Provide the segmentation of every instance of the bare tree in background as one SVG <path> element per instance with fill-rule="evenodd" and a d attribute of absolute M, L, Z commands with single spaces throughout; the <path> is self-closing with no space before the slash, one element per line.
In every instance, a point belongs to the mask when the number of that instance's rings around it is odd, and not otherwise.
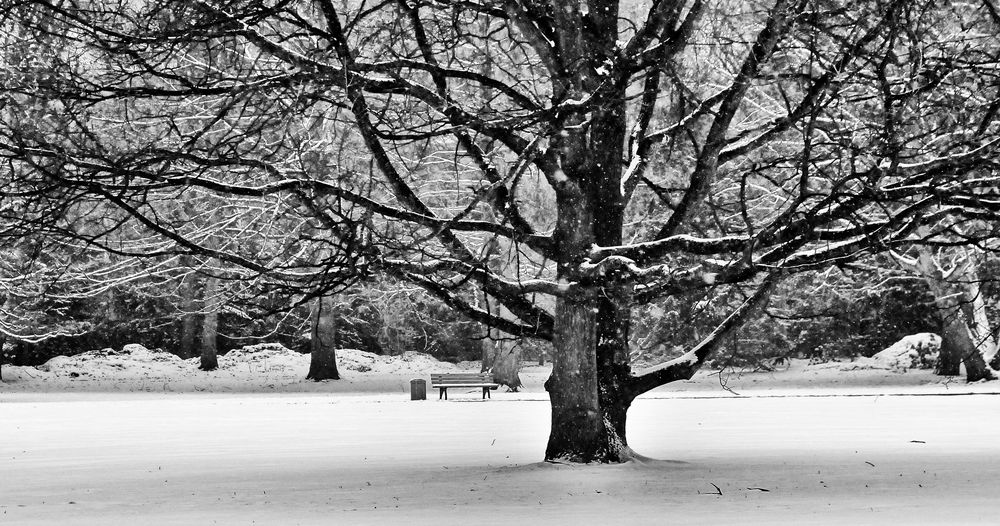
<path fill-rule="evenodd" d="M 141 256 L 197 255 L 226 273 L 226 280 L 278 287 L 303 301 L 321 297 L 359 277 L 379 271 L 420 286 L 453 308 L 507 334 L 553 341 L 553 372 L 546 384 L 553 408 L 546 460 L 616 462 L 634 458 L 625 436 L 627 410 L 635 397 L 664 384 L 689 377 L 761 303 L 784 274 L 845 263 L 869 253 L 937 240 L 971 217 L 990 223 L 1000 204 L 996 188 L 998 28 L 987 4 L 962 6 L 930 1 L 845 2 L 812 0 L 651 2 L 624 7 L 616 1 L 434 0 L 409 2 L 223 1 L 75 2 L 28 0 L 6 5 L 1 32 L 28 51 L 4 66 L 0 132 L 4 199 L 47 204 L 22 215 L 29 222 L 54 206 L 72 210 L 75 219 L 97 225 L 85 234 L 56 215 L 45 216 L 45 229 L 123 254 Z M 660 298 L 714 287 L 746 299 L 698 344 L 671 361 L 637 372 L 628 361 L 632 308 Z M 492 238 L 504 239 L 513 267 L 492 268 L 485 254 Z M 183 221 L 167 220 L 166 207 L 193 194 L 200 207 Z M 511 313 L 500 317 L 468 300 L 479 289 Z M 114 242 L 125 230 L 143 233 L 144 244 Z M 546 196 L 524 190 L 530 178 L 545 180 Z M 474 59 L 488 47 L 492 63 L 488 71 Z M 44 36 L 50 49 L 31 48 Z"/>
<path fill-rule="evenodd" d="M 917 247 L 911 257 L 896 254 L 896 259 L 905 268 L 923 278 L 934 296 L 942 317 L 941 336 L 942 340 L 937 373 L 945 375 L 959 375 L 959 363 L 964 364 L 968 381 L 989 380 L 996 379 L 997 356 L 997 346 L 992 326 L 988 317 L 979 266 L 983 254 L 970 248 L 933 250 L 929 247 Z"/>

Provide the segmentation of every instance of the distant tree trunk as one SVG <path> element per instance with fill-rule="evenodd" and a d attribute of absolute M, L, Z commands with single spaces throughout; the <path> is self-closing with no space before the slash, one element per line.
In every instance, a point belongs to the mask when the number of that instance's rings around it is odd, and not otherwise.
<path fill-rule="evenodd" d="M 487 331 L 486 337 L 481 340 L 482 357 L 481 372 L 490 372 L 495 382 L 508 388 L 512 391 L 518 391 L 523 385 L 519 377 L 521 362 L 521 345 L 514 341 L 510 335 L 491 327 L 486 327 Z M 492 313 L 502 317 L 504 310 L 495 303 L 491 302 L 488 307 Z"/>
<path fill-rule="evenodd" d="M 310 340 L 310 368 L 306 378 L 316 381 L 327 380 L 336 380 L 340 379 L 336 361 L 335 341 L 336 335 L 336 324 L 334 307 L 335 302 L 333 297 L 324 296 L 316 299 L 313 305 Z"/>
<path fill-rule="evenodd" d="M 957 283 L 947 280 L 939 264 L 934 261 L 929 249 L 921 248 L 917 260 L 911 263 L 922 275 L 936 299 L 942 318 L 941 342 L 936 375 L 959 375 L 959 362 L 965 365 L 967 381 L 972 382 L 987 379 L 995 379 L 995 375 L 986 362 L 986 357 L 995 358 L 996 344 L 991 332 L 979 283 L 978 273 L 971 261 L 966 261 L 964 270 L 956 270 L 950 273 L 961 281 Z"/>
<path fill-rule="evenodd" d="M 966 323 L 958 316 L 952 316 L 945 325 L 942 336 L 942 349 L 950 348 L 949 352 L 961 359 L 966 369 L 967 381 L 972 382 L 987 379 L 995 379 L 976 345 Z"/>
<path fill-rule="evenodd" d="M 514 340 L 512 336 L 492 327 L 487 327 L 487 338 L 483 339 L 482 350 L 482 372 L 491 372 L 495 382 L 508 388 L 512 391 L 518 391 L 523 385 L 519 377 L 519 373 L 521 365 L 521 346 Z M 486 250 L 487 266 L 494 272 L 501 274 L 504 266 L 498 255 L 504 253 L 501 249 L 499 240 L 493 239 Z M 488 308 L 491 313 L 499 317 L 510 317 L 510 313 L 499 302 L 488 299 Z"/>
<path fill-rule="evenodd" d="M 988 317 L 985 298 L 981 284 L 982 275 L 979 271 L 982 267 L 973 268 L 974 273 L 970 281 L 972 300 L 970 317 L 975 321 L 974 325 L 975 329 L 974 335 L 978 344 L 977 347 L 981 350 L 984 359 L 991 370 L 989 374 L 993 377 L 1000 368 L 1000 344 L 994 336 L 991 324 Z M 985 279 L 992 279 L 990 276 Z"/>
<path fill-rule="evenodd" d="M 965 365 L 967 382 L 995 379 L 995 375 L 988 366 L 979 347 L 976 342 L 968 325 L 960 313 L 945 314 L 946 320 L 943 324 L 941 349 L 939 356 L 938 374 L 947 375 L 955 375 L 959 374 L 957 363 L 960 362 Z"/>
<path fill-rule="evenodd" d="M 494 352 L 495 342 L 492 337 L 492 331 L 487 330 L 487 335 L 480 341 L 481 345 L 481 372 L 487 372 L 491 370 L 493 366 Z"/>
<path fill-rule="evenodd" d="M 941 344 L 938 358 L 934 374 L 944 376 L 959 376 L 960 370 L 962 352 L 958 343 L 961 340 L 955 336 L 960 332 L 956 328 L 963 324 L 955 320 L 943 320 L 941 324 Z"/>
<path fill-rule="evenodd" d="M 204 298 L 205 312 L 202 325 L 200 363 L 199 369 L 206 371 L 218 369 L 217 346 L 218 309 L 219 305 L 217 296 L 219 285 L 218 277 L 206 277 L 204 291 Z"/>
<path fill-rule="evenodd" d="M 994 337 L 986 306 L 986 302 L 981 285 L 981 277 L 977 268 L 973 267 L 966 273 L 965 293 L 967 301 L 963 306 L 963 311 L 969 324 L 976 347 L 982 352 L 985 360 L 990 360 L 996 357 L 997 343 Z"/>
<path fill-rule="evenodd" d="M 198 295 L 196 274 L 189 272 L 183 279 L 181 287 L 181 306 L 182 312 L 181 331 L 177 353 L 180 358 L 187 359 L 194 357 L 198 333 Z"/>
<path fill-rule="evenodd" d="M 969 263 L 965 273 L 965 281 L 962 285 L 964 294 L 962 309 L 969 330 L 970 342 L 974 349 L 974 353 L 969 353 L 969 358 L 964 360 L 967 370 L 968 381 L 976 381 L 984 379 L 996 379 L 995 373 L 987 362 L 992 362 L 996 359 L 997 344 L 992 332 L 992 328 L 989 320 L 981 284 L 980 274 L 977 267 Z"/>
<path fill-rule="evenodd" d="M 523 385 L 519 377 L 519 373 L 522 353 L 521 346 L 508 339 L 502 339 L 501 333 L 497 333 L 498 340 L 489 339 L 484 341 L 484 362 L 482 370 L 491 372 L 494 381 L 507 387 L 512 391 L 518 391 Z M 486 367 L 487 342 L 489 345 L 489 368 Z"/>

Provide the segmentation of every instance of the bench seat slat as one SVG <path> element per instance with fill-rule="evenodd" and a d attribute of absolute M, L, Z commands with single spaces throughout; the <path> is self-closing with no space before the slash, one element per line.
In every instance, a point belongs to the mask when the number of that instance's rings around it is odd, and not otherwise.
<path fill-rule="evenodd" d="M 481 384 L 494 384 L 492 377 L 489 373 L 477 374 L 448 374 L 432 373 L 431 378 L 432 384 L 449 384 L 447 385 L 458 384 L 472 383 Z"/>
<path fill-rule="evenodd" d="M 450 388 L 455 387 L 489 387 L 490 389 L 494 389 L 501 386 L 499 384 L 431 384 L 432 388 L 442 387 L 446 387 Z"/>
<path fill-rule="evenodd" d="M 455 383 L 456 382 L 470 382 L 487 383 L 489 384 L 494 383 L 492 378 L 431 378 L 431 382 Z"/>
<path fill-rule="evenodd" d="M 493 381 L 491 373 L 431 373 L 431 388 L 436 388 L 440 390 L 439 397 L 443 396 L 447 398 L 446 391 L 450 388 L 482 388 L 484 400 L 487 396 L 489 391 L 498 388 L 499 384 Z"/>

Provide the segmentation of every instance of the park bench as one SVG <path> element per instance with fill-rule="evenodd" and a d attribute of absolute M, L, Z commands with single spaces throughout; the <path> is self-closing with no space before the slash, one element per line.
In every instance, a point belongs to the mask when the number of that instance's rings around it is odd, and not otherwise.
<path fill-rule="evenodd" d="M 447 401 L 447 388 L 482 388 L 483 395 L 483 399 L 490 398 L 490 390 L 499 388 L 499 384 L 494 382 L 490 373 L 431 373 L 431 388 L 435 388 L 439 389 L 439 399 L 443 398 Z"/>

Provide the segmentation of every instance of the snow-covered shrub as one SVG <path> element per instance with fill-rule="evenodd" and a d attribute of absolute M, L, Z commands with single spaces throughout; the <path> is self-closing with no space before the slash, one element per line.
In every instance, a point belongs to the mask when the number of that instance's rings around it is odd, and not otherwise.
<path fill-rule="evenodd" d="M 291 356 L 296 356 L 301 354 L 278 343 L 261 343 L 242 347 L 230 350 L 224 355 L 226 361 L 231 362 L 246 362 L 253 363 L 258 362 Z"/>
<path fill-rule="evenodd" d="M 904 337 L 891 346 L 872 356 L 872 361 L 886 368 L 902 372 L 913 368 L 928 369 L 933 368 L 940 350 L 941 340 L 938 335 L 931 333 L 919 333 Z"/>
<path fill-rule="evenodd" d="M 337 352 L 338 367 L 343 370 L 349 370 L 359 372 L 370 372 L 379 358 L 379 356 L 373 353 L 356 349 L 339 349 Z"/>

